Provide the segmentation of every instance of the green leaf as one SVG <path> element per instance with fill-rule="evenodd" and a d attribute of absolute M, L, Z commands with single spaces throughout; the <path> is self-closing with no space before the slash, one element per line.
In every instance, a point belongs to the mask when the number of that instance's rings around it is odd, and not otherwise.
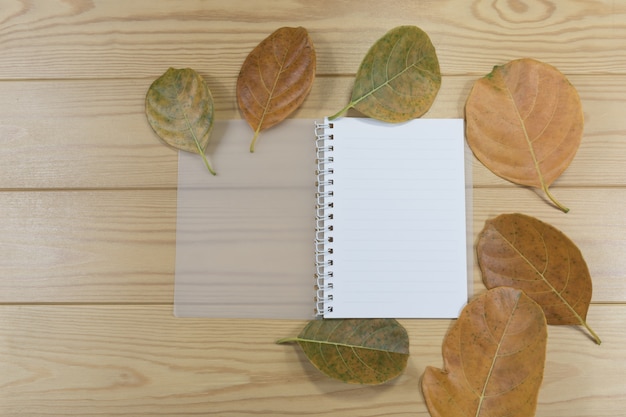
<path fill-rule="evenodd" d="M 153 82 L 147 93 L 145 103 L 146 116 L 151 127 L 163 142 L 177 149 L 200 154 L 210 172 L 214 175 L 216 174 L 204 153 L 209 140 L 214 118 L 213 100 L 209 89 L 200 75 L 190 68 L 180 69 L 169 68 L 164 74 Z"/>
<path fill-rule="evenodd" d="M 357 73 L 350 103 L 346 107 L 330 118 L 335 119 L 350 108 L 354 108 L 366 116 L 388 122 L 401 122 L 422 116 L 431 106 L 439 90 L 441 83 L 440 69 L 435 49 L 428 35 L 417 26 L 399 26 L 388 32 L 371 47 L 363 60 Z"/>
<path fill-rule="evenodd" d="M 290 338 L 280 339 L 277 343 L 297 342 L 313 365 L 326 375 L 344 382 L 359 384 L 380 384 L 388 381 L 400 375 L 406 367 L 409 354 L 409 340 L 406 330 L 394 319 L 327 319 L 310 321 L 296 338 Z"/>

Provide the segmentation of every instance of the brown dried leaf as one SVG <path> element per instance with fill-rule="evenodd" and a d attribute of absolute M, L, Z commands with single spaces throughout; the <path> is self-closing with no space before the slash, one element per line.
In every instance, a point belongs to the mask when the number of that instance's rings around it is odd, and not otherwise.
<path fill-rule="evenodd" d="M 521 214 L 504 214 L 486 222 L 477 242 L 477 256 L 484 283 L 489 288 L 504 286 L 514 287 L 522 290 L 542 307 L 549 324 L 562 325 L 584 325 L 590 332 L 599 345 L 600 339 L 585 321 L 592 294 L 592 281 L 585 261 L 579 249 L 570 239 L 557 229 L 535 218 Z"/>
<path fill-rule="evenodd" d="M 466 128 L 467 141 L 476 157 L 494 173 L 514 183 L 539 188 L 563 211 L 569 211 L 551 195 L 548 188 L 563 172 L 574 158 L 581 141 L 584 120 L 582 106 L 577 92 L 564 75 L 551 65 L 531 59 L 526 58 L 512 61 L 502 66 L 496 66 L 491 73 L 475 82 L 465 106 Z"/>
<path fill-rule="evenodd" d="M 326 319 L 310 321 L 296 338 L 281 339 L 277 343 L 297 342 L 313 365 L 328 376 L 348 383 L 369 384 L 380 384 L 388 381 L 400 375 L 406 367 L 409 355 L 409 341 L 407 331 L 395 319 Z"/>
<path fill-rule="evenodd" d="M 546 352 L 547 333 L 545 317 L 540 307 L 520 290 L 504 287 L 489 291 L 470 302 L 464 309 L 443 341 L 444 370 L 426 367 L 421 386 L 430 414 L 434 417 L 500 416 L 515 417 L 529 417 L 535 415 L 538 393 L 543 377 Z"/>
<path fill-rule="evenodd" d="M 236 92 L 238 104 L 246 121 L 256 131 L 249 150 L 253 153 L 256 140 L 261 131 L 275 125 L 283 120 L 300 106 L 310 91 L 314 80 L 316 68 L 316 54 L 311 40 L 306 29 L 302 27 L 293 28 L 289 27 L 283 27 L 274 32 L 251 51 L 243 64 L 238 77 Z"/>

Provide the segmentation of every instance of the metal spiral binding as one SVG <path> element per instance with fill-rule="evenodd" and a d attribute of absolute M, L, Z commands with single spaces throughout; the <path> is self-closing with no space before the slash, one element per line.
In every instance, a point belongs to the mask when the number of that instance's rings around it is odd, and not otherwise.
<path fill-rule="evenodd" d="M 316 316 L 323 317 L 325 313 L 333 312 L 333 274 L 332 270 L 333 262 L 333 239 L 332 235 L 334 218 L 333 207 L 334 182 L 332 177 L 334 172 L 333 145 L 333 134 L 328 132 L 334 126 L 326 120 L 324 123 L 315 123 L 317 177 L 316 210 L 315 259 L 316 271 L 315 275 L 316 285 Z"/>

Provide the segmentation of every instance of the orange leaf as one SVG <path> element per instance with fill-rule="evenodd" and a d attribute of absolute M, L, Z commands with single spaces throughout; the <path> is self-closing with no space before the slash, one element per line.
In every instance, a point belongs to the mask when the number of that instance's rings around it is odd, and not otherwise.
<path fill-rule="evenodd" d="M 254 137 L 249 150 L 253 153 L 256 140 L 261 131 L 275 125 L 283 120 L 300 106 L 310 91 L 315 76 L 316 66 L 316 54 L 311 40 L 305 28 L 300 27 L 294 28 L 284 27 L 277 30 L 259 44 L 248 56 L 243 64 L 238 77 L 236 92 L 238 104 L 246 121 L 255 131 Z"/>
<path fill-rule="evenodd" d="M 522 292 L 513 288 L 501 287 L 489 291 L 468 304 L 444 339 L 443 347 L 444 369 L 426 368 L 421 385 L 430 414 L 434 417 L 500 416 L 515 417 L 529 417 L 535 415 L 538 393 L 543 377 L 546 352 L 547 332 L 545 318 L 541 309 L 536 303 Z"/>
<path fill-rule="evenodd" d="M 535 218 L 520 214 L 504 214 L 486 222 L 477 242 L 477 257 L 485 285 L 489 288 L 504 286 L 514 287 L 522 290 L 542 307 L 549 324 L 564 325 L 582 325 L 587 328 L 599 345 L 600 339 L 586 323 L 586 316 L 592 294 L 592 281 L 585 261 L 580 251 L 570 239 L 557 229 Z"/>
<path fill-rule="evenodd" d="M 583 113 L 578 93 L 563 74 L 549 64 L 526 58 L 512 61 L 503 66 L 496 66 L 491 73 L 475 82 L 465 107 L 467 141 L 476 157 L 494 173 L 512 182 L 542 189 L 551 200 L 563 211 L 569 211 L 551 195 L 548 188 L 566 169 L 574 157 L 580 144 L 583 130 Z"/>

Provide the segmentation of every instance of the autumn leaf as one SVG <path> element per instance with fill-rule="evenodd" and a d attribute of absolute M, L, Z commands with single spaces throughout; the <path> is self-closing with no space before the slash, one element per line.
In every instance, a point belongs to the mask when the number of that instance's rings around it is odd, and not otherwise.
<path fill-rule="evenodd" d="M 190 68 L 180 69 L 169 68 L 166 72 L 152 83 L 147 93 L 145 101 L 145 111 L 149 124 L 162 141 L 176 149 L 200 154 L 203 159 L 208 170 L 214 175 L 216 174 L 212 168 L 205 154 L 205 149 L 209 141 L 214 119 L 213 99 L 210 91 L 203 79 L 197 72 Z"/>
<path fill-rule="evenodd" d="M 395 319 L 326 319 L 310 321 L 297 337 L 281 339 L 277 343 L 297 342 L 313 365 L 325 374 L 331 377 L 347 383 L 368 384 L 380 384 L 388 381 L 400 375 L 406 367 L 409 354 L 409 339 L 406 331 Z"/>
<path fill-rule="evenodd" d="M 512 61 L 502 66 L 496 66 L 491 73 L 475 82 L 466 103 L 465 110 L 467 142 L 478 159 L 494 173 L 514 183 L 542 189 L 551 201 L 564 212 L 569 211 L 549 192 L 549 187 L 566 169 L 574 157 L 581 142 L 584 121 L 581 103 L 577 92 L 564 75 L 551 65 L 531 59 L 527 58 Z"/>
<path fill-rule="evenodd" d="M 238 105 L 245 119 L 255 132 L 250 148 L 250 152 L 254 152 L 255 144 L 260 132 L 281 122 L 300 106 L 310 91 L 314 80 L 316 68 L 316 54 L 311 40 L 306 29 L 302 27 L 293 28 L 289 27 L 283 27 L 274 32 L 253 49 L 244 61 L 238 77 L 236 91 Z"/>
<path fill-rule="evenodd" d="M 540 307 L 520 290 L 506 287 L 500 287 L 489 291 L 471 301 L 465 308 L 444 339 L 442 352 L 444 361 L 444 369 L 427 366 L 422 379 L 421 386 L 431 417 L 503 416 L 512 417 L 530 417 L 535 414 L 538 394 L 542 382 L 546 355 L 547 329 L 544 315 Z"/>
<path fill-rule="evenodd" d="M 388 122 L 401 122 L 422 116 L 431 106 L 439 90 L 441 83 L 440 69 L 435 49 L 428 35 L 417 26 L 399 26 L 388 32 L 371 47 L 363 60 L 357 73 L 350 103 L 336 114 L 328 118 L 333 120 L 349 109 L 354 108 L 366 116 Z"/>
<path fill-rule="evenodd" d="M 522 290 L 543 308 L 548 324 L 561 325 L 582 325 L 590 331 L 597 344 L 601 343 L 600 339 L 586 323 L 586 316 L 592 294 L 592 283 L 589 271 L 581 252 L 573 242 L 559 230 L 535 218 L 521 214 L 504 214 L 486 222 L 484 228 L 479 235 L 477 243 L 477 258 L 486 287 L 510 286 Z"/>

